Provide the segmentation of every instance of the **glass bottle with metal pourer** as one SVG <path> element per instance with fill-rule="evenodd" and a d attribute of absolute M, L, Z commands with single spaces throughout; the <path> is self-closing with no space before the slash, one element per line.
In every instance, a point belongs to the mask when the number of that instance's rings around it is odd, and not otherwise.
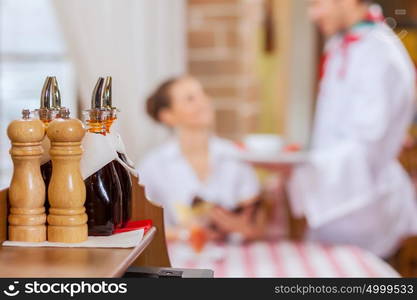
<path fill-rule="evenodd" d="M 132 204 L 132 183 L 129 171 L 118 161 L 114 161 L 116 170 L 120 180 L 122 191 L 123 197 L 122 212 L 123 218 L 122 222 L 124 227 L 129 222 L 131 218 Z M 104 102 L 103 100 L 104 107 L 108 113 L 106 121 L 106 130 L 107 134 L 110 134 L 110 131 L 113 124 L 117 119 L 118 109 L 112 105 L 112 79 L 109 75 L 105 80 L 104 89 Z M 126 154 L 116 146 L 118 158 L 131 168 L 135 168 L 130 165 Z"/>
<path fill-rule="evenodd" d="M 115 162 L 111 161 L 84 180 L 86 188 L 86 200 L 85 205 L 88 216 L 88 227 L 89 235 L 100 236 L 111 235 L 115 229 L 122 227 L 122 199 L 123 195 L 118 174 L 115 167 Z M 103 108 L 104 78 L 100 77 L 94 89 L 92 97 L 91 108 L 87 112 L 87 122 L 88 134 L 106 135 L 106 121 L 109 113 Z"/>

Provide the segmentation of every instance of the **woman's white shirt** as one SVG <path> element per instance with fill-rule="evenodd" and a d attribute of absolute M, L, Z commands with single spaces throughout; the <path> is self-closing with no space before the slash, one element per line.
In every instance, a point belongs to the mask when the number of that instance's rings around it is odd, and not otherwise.
<path fill-rule="evenodd" d="M 181 152 L 180 146 L 177 140 L 173 139 L 155 149 L 141 162 L 137 168 L 139 175 L 139 182 L 144 186 L 147 197 L 152 201 L 164 206 L 165 222 L 169 225 L 177 225 L 178 221 L 177 205 L 190 206 L 194 197 L 198 196 L 207 201 L 221 206 L 227 209 L 233 209 L 241 202 L 256 197 L 259 193 L 260 187 L 254 170 L 247 164 L 237 159 L 238 148 L 231 142 L 217 137 L 211 137 L 209 143 L 209 150 L 210 174 L 205 182 L 201 182 L 189 163 Z"/>

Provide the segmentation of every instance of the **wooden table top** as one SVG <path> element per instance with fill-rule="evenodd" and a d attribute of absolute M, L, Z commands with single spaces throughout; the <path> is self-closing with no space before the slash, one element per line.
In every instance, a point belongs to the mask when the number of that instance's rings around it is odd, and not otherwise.
<path fill-rule="evenodd" d="M 134 248 L 59 248 L 46 247 L 44 248 L 22 247 L 0 247 L 0 277 L 72 277 L 80 278 L 83 277 L 120 277 L 145 249 L 153 239 L 156 233 L 156 229 L 154 226 L 145 234 L 143 239 L 139 245 Z"/>

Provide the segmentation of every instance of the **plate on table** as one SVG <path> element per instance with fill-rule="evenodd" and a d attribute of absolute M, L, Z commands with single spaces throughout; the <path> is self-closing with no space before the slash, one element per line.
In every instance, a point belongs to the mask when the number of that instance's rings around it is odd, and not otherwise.
<path fill-rule="evenodd" d="M 300 164 L 308 162 L 308 153 L 303 151 L 293 152 L 286 152 L 282 151 L 277 153 L 267 152 L 241 151 L 238 155 L 240 159 L 250 163 L 257 164 L 280 164 L 278 165 L 287 164 Z"/>
<path fill-rule="evenodd" d="M 291 164 L 299 164 L 307 162 L 308 158 L 308 155 L 306 151 L 302 151 L 300 145 L 295 143 L 289 144 L 285 144 L 284 139 L 278 135 L 272 134 L 250 134 L 244 138 L 243 143 L 240 147 L 242 151 L 239 151 L 238 158 L 244 161 L 254 164 L 280 165 Z"/>

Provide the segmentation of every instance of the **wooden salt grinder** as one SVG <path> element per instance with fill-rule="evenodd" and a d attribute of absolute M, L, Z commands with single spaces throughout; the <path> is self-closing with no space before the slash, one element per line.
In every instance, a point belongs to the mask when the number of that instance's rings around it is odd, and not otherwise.
<path fill-rule="evenodd" d="M 13 121 L 8 125 L 7 133 L 11 141 L 12 147 L 10 151 L 14 166 L 14 171 L 9 190 L 10 214 L 8 218 L 9 224 L 8 231 L 10 241 L 38 242 L 46 241 L 46 217 L 44 205 L 45 197 L 45 185 L 40 172 L 40 158 L 43 151 L 41 146 L 41 142 L 44 137 L 45 133 L 44 125 L 40 120 L 30 119 L 30 111 L 26 109 L 22 111 L 22 119 Z"/>
<path fill-rule="evenodd" d="M 48 241 L 54 242 L 75 243 L 84 241 L 88 238 L 87 222 L 87 218 L 84 205 L 86 197 L 85 185 L 80 172 L 80 161 L 82 153 L 81 141 L 85 134 L 85 130 L 83 124 L 78 119 L 69 119 L 69 111 L 62 108 L 60 112 L 61 118 L 56 119 L 50 123 L 47 130 L 47 134 L 51 142 L 50 154 L 52 162 L 52 174 L 48 190 L 48 198 L 51 206 L 49 210 L 48 221 Z"/>

